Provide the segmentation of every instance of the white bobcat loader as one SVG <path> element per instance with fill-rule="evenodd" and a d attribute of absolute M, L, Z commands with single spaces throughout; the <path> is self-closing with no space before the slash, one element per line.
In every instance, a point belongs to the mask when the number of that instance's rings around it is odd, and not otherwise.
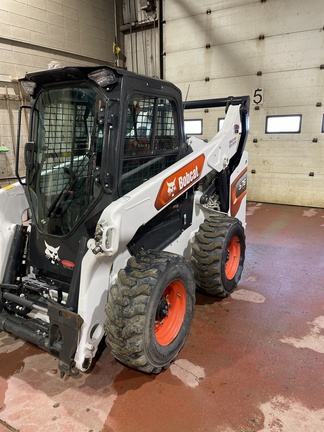
<path fill-rule="evenodd" d="M 226 107 L 226 117 L 221 131 L 208 143 L 192 136 L 186 143 L 181 92 L 171 83 L 108 67 L 69 67 L 27 74 L 20 82 L 31 97 L 31 106 L 22 107 L 20 111 L 30 109 L 29 137 L 24 149 L 26 172 L 19 172 L 20 124 L 18 132 L 16 174 L 19 181 L 0 190 L 0 329 L 33 343 L 58 358 L 60 374 L 73 375 L 90 368 L 100 342 L 104 337 L 114 357 L 128 366 L 145 372 L 156 373 L 167 367 L 181 349 L 189 332 L 194 307 L 196 286 L 200 291 L 214 296 L 225 297 L 236 287 L 241 276 L 245 254 L 245 227 L 247 155 L 244 149 L 248 132 L 249 96 L 187 102 L 185 109 Z M 27 214 L 28 223 L 23 223 L 22 216 Z"/>

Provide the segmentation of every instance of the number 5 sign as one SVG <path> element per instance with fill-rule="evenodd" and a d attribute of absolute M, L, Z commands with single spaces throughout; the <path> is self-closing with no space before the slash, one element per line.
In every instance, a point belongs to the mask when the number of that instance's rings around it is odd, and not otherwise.
<path fill-rule="evenodd" d="M 262 88 L 259 88 L 255 89 L 252 100 L 254 104 L 258 106 L 263 104 L 263 90 Z"/>

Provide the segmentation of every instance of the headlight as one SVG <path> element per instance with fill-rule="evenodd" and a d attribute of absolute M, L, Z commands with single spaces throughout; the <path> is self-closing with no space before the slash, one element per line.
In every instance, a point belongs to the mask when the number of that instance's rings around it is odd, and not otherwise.
<path fill-rule="evenodd" d="M 23 80 L 22 82 L 21 80 L 21 85 L 25 93 L 31 96 L 33 95 L 36 85 L 36 83 L 31 81 Z"/>
<path fill-rule="evenodd" d="M 116 83 L 117 80 L 115 74 L 109 69 L 100 69 L 95 71 L 88 74 L 88 77 L 92 80 L 96 82 L 99 86 L 104 87 L 108 86 L 112 84 Z"/>

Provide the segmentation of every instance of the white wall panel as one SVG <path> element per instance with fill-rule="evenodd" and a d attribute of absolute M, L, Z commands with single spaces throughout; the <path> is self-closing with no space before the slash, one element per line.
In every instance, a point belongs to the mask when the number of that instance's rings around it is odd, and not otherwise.
<path fill-rule="evenodd" d="M 213 46 L 209 49 L 205 48 L 207 41 L 203 47 L 179 51 L 167 52 L 166 59 L 166 73 L 169 79 L 175 76 L 179 69 L 184 75 L 183 79 L 187 81 L 192 74 L 194 65 L 196 74 L 192 77 L 197 80 L 207 76 L 211 79 L 249 75 L 253 75 L 260 71 L 264 73 L 271 73 L 281 71 L 292 71 L 319 67 L 321 57 L 323 50 L 324 32 L 314 31 L 313 32 L 307 32 L 306 38 L 298 34 L 295 41 L 291 36 L 287 37 L 283 36 L 268 37 L 261 41 L 255 39 L 251 40 L 222 45 Z"/>
<path fill-rule="evenodd" d="M 307 174 L 291 175 L 280 173 L 273 174 L 269 173 L 265 173 L 260 176 L 249 177 L 249 186 L 250 194 L 255 194 L 255 200 L 260 201 L 264 201 L 274 203 L 286 203 L 296 205 L 295 204 L 313 207 L 322 207 L 321 195 L 323 192 L 323 186 L 324 176 L 322 175 L 310 177 Z M 263 199 L 258 199 L 259 190 L 263 191 Z"/>
<path fill-rule="evenodd" d="M 300 0 L 269 0 L 263 3 L 259 0 L 196 1 L 192 0 L 164 0 L 165 18 L 164 35 L 164 47 L 166 54 L 164 61 L 165 77 L 180 87 L 185 96 L 189 90 L 188 100 L 248 94 L 253 98 L 254 90 L 263 88 L 263 103 L 255 111 L 255 103 L 251 105 L 250 134 L 247 146 L 249 156 L 248 199 L 253 200 L 324 207 L 324 135 L 321 131 L 324 99 L 324 69 L 319 69 L 324 62 L 324 9 L 322 0 L 311 0 L 307 2 Z M 303 114 L 301 134 L 265 134 L 265 120 L 267 115 Z M 204 123 L 204 137 L 209 138 L 214 134 L 218 117 L 225 117 L 220 110 L 205 112 L 199 111 L 185 113 L 187 118 L 202 118 Z"/>

